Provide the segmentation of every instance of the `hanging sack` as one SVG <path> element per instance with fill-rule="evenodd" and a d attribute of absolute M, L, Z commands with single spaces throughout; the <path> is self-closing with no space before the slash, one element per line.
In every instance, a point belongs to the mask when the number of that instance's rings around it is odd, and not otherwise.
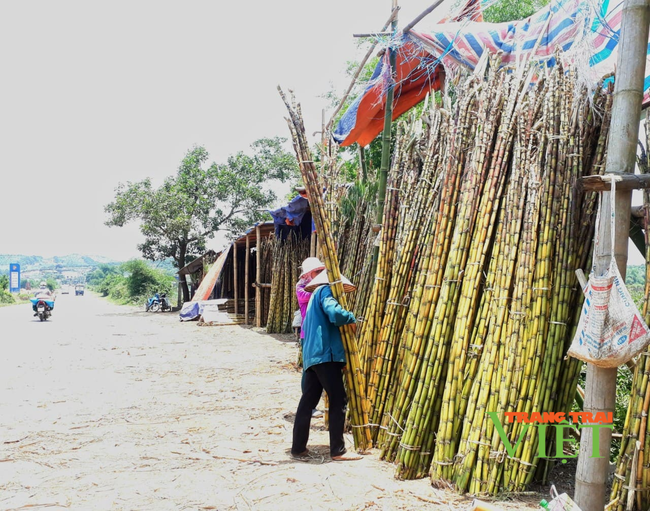
<path fill-rule="evenodd" d="M 650 332 L 628 291 L 620 274 L 614 256 L 615 190 L 615 178 L 611 176 L 611 258 L 609 267 L 604 276 L 596 277 L 593 266 L 587 285 L 583 290 L 585 297 L 576 334 L 568 351 L 569 355 L 600 367 L 613 368 L 622 365 L 644 350 L 650 342 Z M 602 195 L 596 222 L 597 230 L 601 220 Z M 600 242 L 597 233 L 595 241 L 594 255 Z"/>

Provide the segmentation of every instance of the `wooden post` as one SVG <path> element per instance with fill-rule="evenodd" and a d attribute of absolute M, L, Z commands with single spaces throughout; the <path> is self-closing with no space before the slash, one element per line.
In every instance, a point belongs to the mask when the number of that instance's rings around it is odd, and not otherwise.
<path fill-rule="evenodd" d="M 256 225 L 256 284 L 255 293 L 256 305 L 255 309 L 256 325 L 260 329 L 262 321 L 262 299 L 261 295 L 262 291 L 259 286 L 261 279 L 261 234 L 259 225 Z"/>
<path fill-rule="evenodd" d="M 357 144 L 358 146 L 359 162 L 362 173 L 362 178 L 364 183 L 367 182 L 367 167 L 365 157 L 365 152 L 364 147 L 361 146 Z"/>
<path fill-rule="evenodd" d="M 237 240 L 233 244 L 233 278 L 234 300 L 234 312 L 236 316 L 239 312 L 238 307 L 238 284 L 239 280 L 238 277 L 237 244 Z"/>
<path fill-rule="evenodd" d="M 317 235 L 315 231 L 311 233 L 310 248 L 310 257 L 316 257 L 317 237 Z"/>
<path fill-rule="evenodd" d="M 245 325 L 249 325 L 249 289 L 250 285 L 249 278 L 249 271 L 250 249 L 250 236 L 248 233 L 246 236 L 245 267 L 245 279 L 244 298 L 245 302 L 244 306 L 245 314 Z"/>
<path fill-rule="evenodd" d="M 618 60 L 613 101 L 610 132 L 607 149 L 606 173 L 634 173 L 641 111 L 650 15 L 650 0 L 626 0 L 623 10 L 618 52 Z M 598 442 L 599 457 L 592 457 L 594 442 L 594 428 L 583 428 L 581 432 L 581 438 L 575 488 L 575 501 L 583 511 L 602 511 L 606 502 L 606 483 L 608 475 L 611 438 L 611 428 L 600 428 Z M 617 369 L 603 369 L 588 363 L 585 393 L 584 412 L 613 412 L 615 407 Z M 615 210 L 616 218 L 614 238 L 614 254 L 621 276 L 625 278 L 627 261 L 628 235 L 630 222 L 631 192 L 623 190 L 616 193 Z M 599 249 L 594 258 L 595 271 L 599 275 L 606 271 L 611 257 L 610 230 L 611 192 L 602 192 L 601 215 L 601 224 L 598 228 L 598 236 L 601 241 Z"/>

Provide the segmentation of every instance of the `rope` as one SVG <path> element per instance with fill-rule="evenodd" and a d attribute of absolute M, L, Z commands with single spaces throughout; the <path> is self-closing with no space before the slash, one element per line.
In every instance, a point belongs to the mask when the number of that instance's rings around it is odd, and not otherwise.
<path fill-rule="evenodd" d="M 388 416 L 402 432 L 402 433 L 405 431 L 394 418 L 390 413 L 387 413 Z"/>
<path fill-rule="evenodd" d="M 647 487 L 637 488 L 623 485 L 622 488 L 636 492 L 641 492 L 650 491 L 650 487 Z"/>
<path fill-rule="evenodd" d="M 413 451 L 419 451 L 421 448 L 421 446 L 412 446 L 404 444 L 400 442 L 399 446 L 404 449 L 406 450 Z"/>
<path fill-rule="evenodd" d="M 506 453 L 505 451 L 491 451 L 489 455 L 490 460 L 491 459 L 495 459 L 498 463 L 502 463 L 505 461 Z"/>

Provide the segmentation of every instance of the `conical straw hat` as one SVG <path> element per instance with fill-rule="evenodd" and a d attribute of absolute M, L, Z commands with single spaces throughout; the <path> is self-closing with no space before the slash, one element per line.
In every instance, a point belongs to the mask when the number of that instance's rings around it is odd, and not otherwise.
<path fill-rule="evenodd" d="M 325 265 L 318 258 L 314 257 L 309 257 L 304 260 L 301 266 L 301 273 L 299 277 L 302 278 L 305 274 L 309 273 L 314 270 L 319 269 L 324 269 Z"/>
<path fill-rule="evenodd" d="M 330 284 L 330 280 L 328 276 L 327 270 L 324 270 L 316 276 L 311 282 L 304 287 L 307 292 L 313 292 L 318 286 L 326 284 Z M 348 293 L 352 292 L 356 290 L 356 286 L 351 283 L 345 276 L 341 275 L 341 281 L 343 284 L 344 292 Z"/>

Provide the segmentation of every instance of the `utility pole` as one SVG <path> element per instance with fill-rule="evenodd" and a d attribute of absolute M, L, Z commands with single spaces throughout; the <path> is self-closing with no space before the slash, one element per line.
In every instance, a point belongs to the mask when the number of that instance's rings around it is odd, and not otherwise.
<path fill-rule="evenodd" d="M 634 173 L 643 94 L 643 88 L 650 21 L 650 0 L 626 0 L 622 15 L 610 132 L 607 149 L 606 173 Z M 611 441 L 611 428 L 600 428 L 597 448 L 601 457 L 592 457 L 594 445 L 594 428 L 583 428 L 581 432 L 581 439 L 575 486 L 575 500 L 582 511 L 603 511 L 606 501 L 606 483 L 609 472 L 609 457 Z M 588 412 L 613 412 L 615 407 L 617 369 L 603 369 L 588 363 L 584 405 L 584 410 Z M 631 190 L 622 190 L 617 192 L 615 203 L 616 222 L 614 228 L 614 254 L 621 276 L 625 279 L 630 220 Z M 594 268 L 597 275 L 605 274 L 611 258 L 610 234 L 611 192 L 602 192 L 601 224 L 598 228 L 598 235 L 601 242 L 594 257 Z"/>

